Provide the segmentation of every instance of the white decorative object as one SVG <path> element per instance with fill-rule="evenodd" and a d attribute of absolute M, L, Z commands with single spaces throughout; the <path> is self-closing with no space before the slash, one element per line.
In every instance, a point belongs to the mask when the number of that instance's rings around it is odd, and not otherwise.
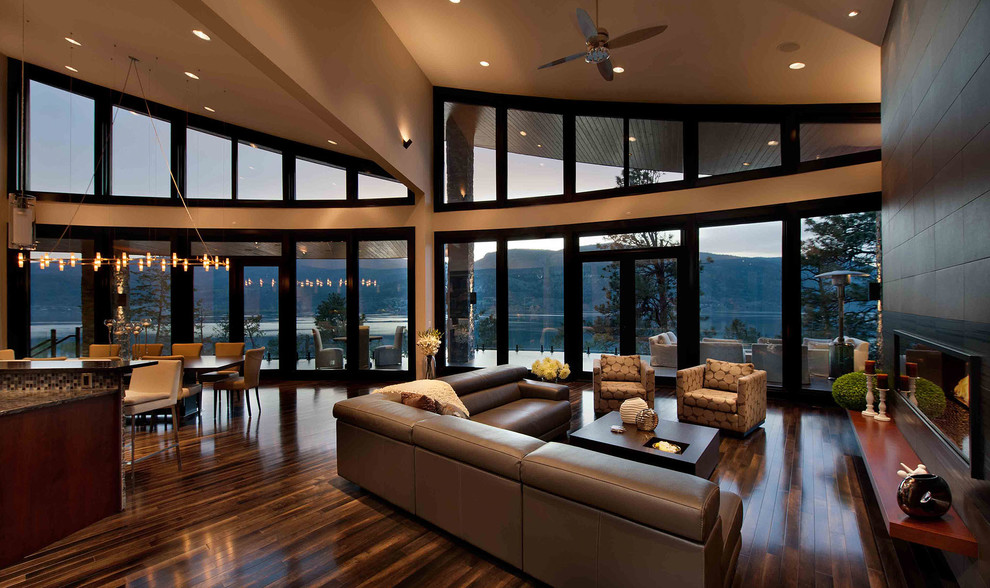
<path fill-rule="evenodd" d="M 916 394 L 917 377 L 909 377 L 908 399 L 914 406 L 918 406 L 918 402 Z"/>
<path fill-rule="evenodd" d="M 636 418 L 640 411 L 649 408 L 645 400 L 641 398 L 637 397 L 625 400 L 620 406 L 620 416 L 623 423 L 636 425 Z"/>
<path fill-rule="evenodd" d="M 873 407 L 874 407 L 874 394 L 873 394 L 875 374 L 866 374 L 866 385 L 867 389 L 866 398 L 866 409 L 861 414 L 867 417 L 873 417 L 877 414 Z"/>
<path fill-rule="evenodd" d="M 906 478 L 907 476 L 914 475 L 928 474 L 929 473 L 926 466 L 923 464 L 918 464 L 917 468 L 911 469 L 908 465 L 907 467 L 902 461 L 900 464 L 903 469 L 897 471 L 898 476 L 902 478 Z"/>
<path fill-rule="evenodd" d="M 879 399 L 878 412 L 873 418 L 878 421 L 884 422 L 891 421 L 890 417 L 886 415 L 886 397 L 887 389 L 879 388 Z"/>

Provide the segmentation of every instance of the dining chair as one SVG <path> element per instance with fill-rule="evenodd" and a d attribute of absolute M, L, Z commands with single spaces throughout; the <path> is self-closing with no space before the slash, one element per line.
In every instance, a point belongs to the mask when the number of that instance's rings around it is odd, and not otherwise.
<path fill-rule="evenodd" d="M 120 352 L 120 344 L 91 344 L 89 347 L 89 357 L 93 358 L 110 357 L 119 356 Z"/>
<path fill-rule="evenodd" d="M 243 358 L 245 353 L 245 345 L 243 342 L 239 343 L 235 342 L 217 342 L 215 345 L 215 356 L 218 358 Z M 235 368 L 235 369 L 218 370 L 216 373 L 222 375 L 240 375 L 241 371 Z"/>
<path fill-rule="evenodd" d="M 162 354 L 164 345 L 160 343 L 151 343 L 149 344 L 136 344 L 132 345 L 132 357 L 136 359 L 144 358 L 147 356 L 161 356 Z"/>
<path fill-rule="evenodd" d="M 201 357 L 203 345 L 202 343 L 172 343 L 172 355 L 181 355 L 187 359 L 197 359 Z"/>
<path fill-rule="evenodd" d="M 182 362 L 167 360 L 160 360 L 154 365 L 133 369 L 131 380 L 124 396 L 123 415 L 131 417 L 130 432 L 130 459 L 129 464 L 131 480 L 133 484 L 136 462 L 170 449 L 175 449 L 178 468 L 181 472 L 181 459 L 178 434 L 179 423 L 178 414 L 178 397 L 181 387 Z M 173 424 L 173 443 L 142 457 L 138 460 L 135 459 L 135 439 L 136 415 L 167 408 L 171 409 Z"/>
<path fill-rule="evenodd" d="M 215 406 L 220 391 L 225 390 L 229 392 L 236 391 L 245 391 L 244 396 L 249 415 L 251 414 L 249 390 L 255 388 L 257 405 L 260 413 L 260 400 L 259 383 L 261 366 L 266 349 L 264 347 L 248 350 L 245 355 L 244 375 L 240 377 L 221 380 L 214 383 L 215 399 Z M 228 397 L 228 407 L 230 402 Z"/>
<path fill-rule="evenodd" d="M 178 361 L 180 364 L 180 369 L 182 373 L 180 390 L 178 394 L 178 400 L 182 400 L 197 395 L 201 395 L 203 388 L 202 384 L 192 378 L 185 377 L 184 366 L 185 357 L 181 355 L 172 355 L 170 356 L 147 356 L 142 359 L 153 361 Z M 202 397 L 200 397 L 197 407 L 197 416 L 201 416 Z"/>
<path fill-rule="evenodd" d="M 13 349 L 0 349 L 0 360 L 15 360 L 15 354 Z"/>

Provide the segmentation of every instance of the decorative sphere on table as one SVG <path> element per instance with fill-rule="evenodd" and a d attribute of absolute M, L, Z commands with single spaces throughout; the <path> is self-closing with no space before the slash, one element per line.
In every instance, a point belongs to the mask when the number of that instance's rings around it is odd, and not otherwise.
<path fill-rule="evenodd" d="M 950 489 L 946 481 L 938 475 L 928 473 L 911 475 L 904 478 L 897 491 L 897 502 L 902 511 L 909 516 L 917 518 L 938 518 L 945 514 L 951 506 L 952 498 Z"/>
<path fill-rule="evenodd" d="M 645 400 L 639 397 L 636 397 L 625 400 L 620 406 L 619 412 L 622 422 L 626 424 L 636 424 L 636 418 L 640 411 L 649 408 Z"/>
<path fill-rule="evenodd" d="M 659 422 L 658 414 L 653 409 L 646 408 L 639 412 L 636 417 L 636 425 L 639 430 L 644 431 L 650 431 L 655 430 Z"/>

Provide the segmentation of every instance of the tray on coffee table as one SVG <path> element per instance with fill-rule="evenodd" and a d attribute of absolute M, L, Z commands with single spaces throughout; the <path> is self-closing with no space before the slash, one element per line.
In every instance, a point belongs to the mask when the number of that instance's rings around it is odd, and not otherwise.
<path fill-rule="evenodd" d="M 655 431 L 638 431 L 635 425 L 624 425 L 625 433 L 612 433 L 611 426 L 622 424 L 619 413 L 614 411 L 570 434 L 570 443 L 576 446 L 639 462 L 688 473 L 705 478 L 710 477 L 719 459 L 720 434 L 719 429 L 674 421 L 661 420 Z M 648 446 L 655 438 L 673 443 L 682 447 L 682 453 L 668 453 Z"/>

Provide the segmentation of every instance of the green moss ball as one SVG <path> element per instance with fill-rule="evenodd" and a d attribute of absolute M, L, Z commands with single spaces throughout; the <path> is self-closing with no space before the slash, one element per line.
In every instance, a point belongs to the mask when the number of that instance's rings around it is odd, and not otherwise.
<path fill-rule="evenodd" d="M 942 416 L 946 408 L 946 396 L 942 388 L 929 380 L 922 378 L 918 378 L 916 385 L 916 396 L 919 408 L 924 414 L 930 418 L 938 418 Z"/>
<path fill-rule="evenodd" d="M 864 372 L 852 372 L 839 377 L 834 381 L 832 389 L 832 395 L 836 403 L 840 406 L 849 410 L 862 411 L 866 409 L 866 376 Z"/>

